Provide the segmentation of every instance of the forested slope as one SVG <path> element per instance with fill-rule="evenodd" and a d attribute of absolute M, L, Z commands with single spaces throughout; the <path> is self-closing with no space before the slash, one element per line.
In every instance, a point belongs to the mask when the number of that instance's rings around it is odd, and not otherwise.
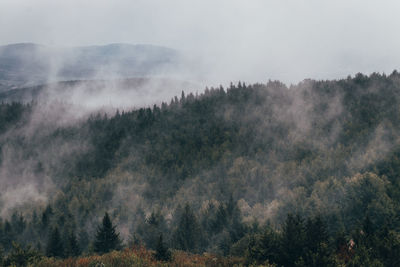
<path fill-rule="evenodd" d="M 1 187 L 2 191 L 0 202 L 3 219 L 0 224 L 2 238 L 1 243 L 7 252 L 11 247 L 11 239 L 24 244 L 30 243 L 44 253 L 51 229 L 57 227 L 66 238 L 71 233 L 77 236 L 81 251 L 87 253 L 94 250 L 92 244 L 98 223 L 107 210 L 127 243 L 141 243 L 154 250 L 161 232 L 168 247 L 195 252 L 210 251 L 221 254 L 247 255 L 248 260 L 262 262 L 266 260 L 287 266 L 301 265 L 300 255 L 308 253 L 295 250 L 305 244 L 300 242 L 293 250 L 301 254 L 293 259 L 288 256 L 277 257 L 289 252 L 265 252 L 263 238 L 296 245 L 285 236 L 292 224 L 301 227 L 296 230 L 312 233 L 314 228 L 322 219 L 327 238 L 320 242 L 329 244 L 329 253 L 339 255 L 332 240 L 341 240 L 339 247 L 351 240 L 364 244 L 366 249 L 372 249 L 372 245 L 355 234 L 356 230 L 372 224 L 375 232 L 399 246 L 400 215 L 400 74 L 394 72 L 389 76 L 377 74 L 366 76 L 361 74 L 341 80 L 327 81 L 306 80 L 290 87 L 276 81 L 260 84 L 246 85 L 242 83 L 225 88 L 207 88 L 201 95 L 183 94 L 160 106 L 120 111 L 115 114 L 93 114 L 83 119 L 69 119 L 64 114 L 69 114 L 74 107 L 61 103 L 54 104 L 32 103 L 5 103 L 0 106 Z M 395 266 L 393 262 L 384 262 L 382 254 L 370 252 L 364 259 L 378 259 L 387 266 Z M 356 256 L 351 254 L 340 257 L 344 261 Z M 309 218 L 308 224 L 300 218 Z M 286 217 L 290 213 L 298 215 Z"/>

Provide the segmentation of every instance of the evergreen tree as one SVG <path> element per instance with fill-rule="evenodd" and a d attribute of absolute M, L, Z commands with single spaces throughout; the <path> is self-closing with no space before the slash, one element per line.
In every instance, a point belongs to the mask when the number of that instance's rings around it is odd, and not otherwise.
<path fill-rule="evenodd" d="M 177 228 L 174 235 L 177 248 L 182 250 L 194 252 L 198 249 L 200 237 L 200 227 L 197 221 L 196 217 L 191 208 L 189 204 L 186 204 L 179 220 Z"/>
<path fill-rule="evenodd" d="M 1 244 L 0 245 L 0 266 L 4 266 L 4 250 Z"/>
<path fill-rule="evenodd" d="M 245 250 L 243 254 L 244 254 L 247 264 L 262 264 L 266 262 L 274 263 L 278 262 L 280 254 L 279 245 L 280 240 L 279 239 L 279 234 L 273 229 L 268 226 L 262 233 L 255 234 L 251 234 L 247 236 L 248 241 L 246 246 L 244 246 Z"/>
<path fill-rule="evenodd" d="M 84 230 L 82 230 L 79 232 L 78 245 L 79 249 L 80 247 L 81 252 L 86 252 L 89 245 L 90 242 L 88 233 Z"/>
<path fill-rule="evenodd" d="M 9 223 L 7 219 L 4 224 L 3 234 L 1 238 L 1 241 L 5 250 L 8 251 L 12 246 L 12 242 L 15 238 L 14 230 L 13 229 L 10 223 Z"/>
<path fill-rule="evenodd" d="M 96 239 L 94 245 L 95 252 L 102 254 L 105 253 L 109 252 L 113 250 L 117 250 L 121 249 L 122 245 L 122 242 L 119 236 L 119 235 L 120 234 L 115 231 L 116 226 L 113 226 L 110 218 L 107 212 L 106 212 L 103 218 L 102 223 L 98 228 L 96 235 Z"/>
<path fill-rule="evenodd" d="M 2 265 L 0 265 L 1 266 L 11 266 L 20 267 L 29 266 L 33 266 L 32 263 L 36 261 L 40 258 L 42 257 L 38 251 L 31 248 L 29 245 L 25 248 L 23 248 L 20 244 L 13 242 L 12 247 L 12 249 L 8 255 L 6 259 L 4 259 Z"/>
<path fill-rule="evenodd" d="M 166 261 L 170 260 L 171 256 L 170 252 L 166 246 L 163 241 L 163 237 L 161 233 L 160 235 L 156 246 L 156 250 L 155 257 L 156 259 L 162 261 Z"/>
<path fill-rule="evenodd" d="M 334 260 L 332 256 L 332 250 L 328 247 L 329 239 L 325 223 L 320 216 L 310 219 L 308 219 L 305 227 L 306 229 L 306 241 L 304 257 L 304 262 L 306 266 L 314 267 L 323 266 L 336 266 Z"/>
<path fill-rule="evenodd" d="M 79 256 L 81 253 L 81 251 L 76 236 L 72 231 L 68 236 L 66 244 L 65 254 L 66 256 L 75 257 Z"/>
<path fill-rule="evenodd" d="M 22 214 L 17 214 L 19 213 L 14 212 L 11 217 L 11 223 L 13 228 L 17 233 L 21 233 L 25 230 L 26 224 L 26 222 Z"/>
<path fill-rule="evenodd" d="M 281 241 L 281 250 L 282 264 L 285 266 L 295 266 L 297 262 L 302 261 L 301 257 L 304 255 L 305 241 L 305 228 L 303 220 L 299 215 L 295 215 L 289 214 L 284 224 L 283 229 Z"/>
<path fill-rule="evenodd" d="M 64 255 L 64 248 L 60 233 L 57 227 L 55 227 L 50 233 L 46 249 L 46 256 L 51 257 L 63 257 Z"/>
<path fill-rule="evenodd" d="M 50 223 L 50 220 L 53 214 L 53 211 L 50 205 L 48 205 L 45 210 L 42 214 L 42 218 L 41 221 L 43 230 L 47 229 Z"/>
<path fill-rule="evenodd" d="M 141 236 L 146 245 L 146 247 L 152 249 L 156 249 L 160 234 L 167 231 L 167 226 L 164 218 L 160 211 L 156 211 L 158 212 L 152 212 L 149 218 L 145 219 L 145 221 L 138 225 L 138 229 Z"/>

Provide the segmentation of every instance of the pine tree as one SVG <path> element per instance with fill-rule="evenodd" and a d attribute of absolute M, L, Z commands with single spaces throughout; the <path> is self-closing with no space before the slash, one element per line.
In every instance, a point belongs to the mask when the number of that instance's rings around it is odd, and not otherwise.
<path fill-rule="evenodd" d="M 57 227 L 51 231 L 47 245 L 46 252 L 46 256 L 51 257 L 63 257 L 64 255 L 64 248 L 60 233 Z"/>
<path fill-rule="evenodd" d="M 88 233 L 84 230 L 82 229 L 79 233 L 78 244 L 81 251 L 82 252 L 86 252 L 89 245 L 90 242 Z"/>
<path fill-rule="evenodd" d="M 113 226 L 110 218 L 107 212 L 104 216 L 102 222 L 102 223 L 98 228 L 94 245 L 95 252 L 97 252 L 101 254 L 109 252 L 113 250 L 117 250 L 121 249 L 122 245 L 122 241 L 120 240 L 119 233 L 116 233 L 116 229 L 115 231 L 116 226 Z"/>
<path fill-rule="evenodd" d="M 79 256 L 81 252 L 76 236 L 72 231 L 68 236 L 66 245 L 65 254 L 66 256 L 75 257 Z"/>
<path fill-rule="evenodd" d="M 200 234 L 200 226 L 197 221 L 196 217 L 189 205 L 187 203 L 180 218 L 178 224 L 178 226 L 175 232 L 175 236 L 176 248 L 187 251 L 195 252 L 199 246 Z"/>
<path fill-rule="evenodd" d="M 156 259 L 162 261 L 169 261 L 171 257 L 170 251 L 168 249 L 165 245 L 163 241 L 163 238 L 162 233 L 159 237 L 156 247 L 156 251 L 155 256 Z"/>
<path fill-rule="evenodd" d="M 1 238 L 1 241 L 6 251 L 10 249 L 12 246 L 12 241 L 15 240 L 15 232 L 12 227 L 10 223 L 6 220 L 4 224 L 3 234 Z"/>
<path fill-rule="evenodd" d="M 305 243 L 305 238 L 306 236 L 304 222 L 302 218 L 298 215 L 287 214 L 288 215 L 284 224 L 283 227 L 281 242 L 282 255 L 282 264 L 285 266 L 295 266 L 295 262 L 302 261 L 302 259 L 300 259 L 304 253 Z"/>
<path fill-rule="evenodd" d="M 53 211 L 50 205 L 48 205 L 45 210 L 42 214 L 42 220 L 41 218 L 42 228 L 44 230 L 46 230 L 50 223 L 50 220 L 53 214 Z"/>
<path fill-rule="evenodd" d="M 35 250 L 29 245 L 24 248 L 20 244 L 13 242 L 12 244 L 12 248 L 7 257 L 3 262 L 3 265 L 0 265 L 1 266 L 14 266 L 18 267 L 27 266 L 32 266 L 32 263 L 36 261 L 37 259 L 41 257 L 40 253 L 39 252 Z"/>
<path fill-rule="evenodd" d="M 0 245 L 0 266 L 4 266 L 4 250 L 1 244 Z"/>
<path fill-rule="evenodd" d="M 303 256 L 304 264 L 311 267 L 316 266 L 336 266 L 336 265 L 331 248 L 329 246 L 329 238 L 326 226 L 324 222 L 320 216 L 314 217 L 316 218 L 308 219 L 305 226 L 306 233 L 305 246 L 305 251 Z"/>

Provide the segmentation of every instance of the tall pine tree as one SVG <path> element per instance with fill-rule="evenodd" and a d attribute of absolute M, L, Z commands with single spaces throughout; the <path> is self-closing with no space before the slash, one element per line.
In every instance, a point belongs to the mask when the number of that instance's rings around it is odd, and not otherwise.
<path fill-rule="evenodd" d="M 161 233 L 160 235 L 157 242 L 156 246 L 156 250 L 155 257 L 157 260 L 166 261 L 170 260 L 171 256 L 171 254 L 167 247 L 166 246 L 163 241 L 163 237 Z"/>
<path fill-rule="evenodd" d="M 51 257 L 63 257 L 64 255 L 64 248 L 60 233 L 57 227 L 55 227 L 51 232 L 49 236 L 49 238 L 46 249 L 46 256 Z"/>
<path fill-rule="evenodd" d="M 80 255 L 81 254 L 81 250 L 79 246 L 78 241 L 76 237 L 75 233 L 71 232 L 68 236 L 67 239 L 65 251 L 65 255 L 71 257 L 76 257 Z"/>
<path fill-rule="evenodd" d="M 201 229 L 196 217 L 189 204 L 186 205 L 181 215 L 179 220 L 177 229 L 175 231 L 174 236 L 176 247 L 179 249 L 192 252 L 196 252 L 199 247 L 200 237 L 201 233 L 200 232 Z"/>
<path fill-rule="evenodd" d="M 113 226 L 110 218 L 107 212 L 104 216 L 102 222 L 102 224 L 98 227 L 97 231 L 96 238 L 94 245 L 95 252 L 102 254 L 105 253 L 109 252 L 113 250 L 117 250 L 121 249 L 122 245 L 122 242 L 119 236 L 119 235 L 120 234 L 115 231 L 116 226 Z"/>

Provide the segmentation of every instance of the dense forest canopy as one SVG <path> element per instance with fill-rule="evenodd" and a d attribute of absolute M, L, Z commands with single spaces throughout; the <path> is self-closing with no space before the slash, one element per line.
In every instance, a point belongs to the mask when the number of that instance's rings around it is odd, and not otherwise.
<path fill-rule="evenodd" d="M 173 248 L 195 252 L 208 251 L 225 255 L 245 255 L 250 261 L 261 262 L 268 261 L 287 266 L 314 266 L 298 247 L 305 247 L 313 253 L 333 253 L 334 249 L 323 247 L 341 232 L 342 245 L 353 239 L 371 249 L 369 237 L 379 238 L 377 232 L 393 244 L 399 244 L 400 218 L 400 75 L 395 71 L 388 76 L 374 73 L 369 76 L 361 74 L 341 80 L 325 81 L 305 80 L 289 87 L 279 81 L 270 81 L 266 84 L 232 84 L 227 88 L 206 88 L 203 94 L 182 94 L 169 102 L 144 108 L 118 111 L 114 114 L 96 113 L 80 119 L 69 120 L 62 116 L 73 106 L 62 103 L 1 103 L 0 108 L 0 178 L 1 244 L 6 252 L 12 250 L 12 240 L 25 245 L 30 244 L 45 254 L 48 241 L 59 238 L 79 244 L 80 253 L 94 251 L 93 243 L 102 217 L 107 211 L 126 244 L 141 243 L 154 250 L 165 244 Z M 314 248 L 307 239 L 317 227 L 321 244 Z M 372 225 L 376 231 L 367 238 L 353 233 L 357 229 L 370 229 L 367 225 Z M 293 253 L 276 249 L 273 241 L 293 245 Z M 393 262 L 384 262 L 379 253 L 371 254 L 368 259 L 390 266 Z M 269 240 L 270 252 L 265 250 L 263 239 Z M 334 264 L 328 258 L 323 264 Z"/>

